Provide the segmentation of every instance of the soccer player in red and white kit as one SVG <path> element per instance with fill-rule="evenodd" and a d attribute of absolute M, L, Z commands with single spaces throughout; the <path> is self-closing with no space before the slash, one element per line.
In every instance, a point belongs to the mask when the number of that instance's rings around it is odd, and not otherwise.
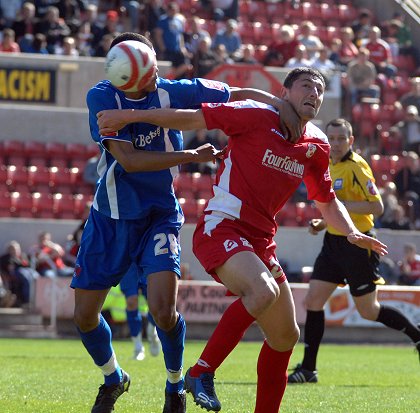
<path fill-rule="evenodd" d="M 307 67 L 290 70 L 284 82 L 283 99 L 290 103 L 300 116 L 304 132 L 296 143 L 290 142 L 279 128 L 279 114 L 273 107 L 250 100 L 223 104 L 203 104 L 201 110 L 172 110 L 124 111 L 125 122 L 144 122 L 177 129 L 221 129 L 230 137 L 223 162 L 218 171 L 213 191 L 214 195 L 209 201 L 194 233 L 193 248 L 198 259 L 215 280 L 224 284 L 230 292 L 239 297 L 226 310 L 196 364 L 187 371 L 185 378 L 186 390 L 192 393 L 196 403 L 209 411 L 219 411 L 221 406 L 214 389 L 214 373 L 238 343 L 249 326 L 256 321 L 264 333 L 265 339 L 258 358 L 257 369 L 258 376 L 255 413 L 277 413 L 286 387 L 288 363 L 299 334 L 290 287 L 276 257 L 274 237 L 277 229 L 275 216 L 303 180 L 307 186 L 309 198 L 315 201 L 325 220 L 345 234 L 350 242 L 362 248 L 373 249 L 382 255 L 386 254 L 386 246 L 379 241 L 363 234 L 357 230 L 343 205 L 338 201 L 332 188 L 328 169 L 329 157 L 329 145 L 326 135 L 309 121 L 316 116 L 323 101 L 325 82 L 319 71 Z M 98 124 L 102 134 L 112 130 L 112 113 L 99 115 Z"/>

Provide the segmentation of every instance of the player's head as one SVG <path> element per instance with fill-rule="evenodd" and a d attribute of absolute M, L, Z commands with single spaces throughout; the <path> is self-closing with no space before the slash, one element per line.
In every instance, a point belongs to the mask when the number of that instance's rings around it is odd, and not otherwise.
<path fill-rule="evenodd" d="M 307 67 L 299 67 L 290 71 L 285 78 L 284 83 L 283 99 L 287 100 L 295 109 L 303 121 L 307 122 L 315 117 L 318 113 L 321 105 L 323 101 L 325 88 L 326 86 L 324 78 L 318 70 Z"/>
<path fill-rule="evenodd" d="M 128 41 L 129 40 L 133 41 L 137 41 L 144 44 L 150 48 L 156 56 L 156 54 L 152 42 L 146 37 L 140 34 L 132 32 L 125 32 L 116 36 L 113 40 L 110 46 L 110 50 L 114 46 L 124 41 Z M 155 75 L 151 77 L 151 81 L 144 86 L 142 90 L 138 92 L 134 92 L 134 94 L 138 94 L 138 93 L 142 94 L 154 91 L 156 88 L 156 82 L 158 71 L 157 65 L 155 68 Z M 135 97 L 140 97 L 138 96 L 132 96 Z M 130 93 L 125 93 L 128 94 Z"/>
<path fill-rule="evenodd" d="M 330 156 L 333 162 L 337 162 L 341 160 L 351 148 L 354 141 L 353 130 L 352 125 L 346 120 L 342 118 L 338 118 L 333 120 L 332 120 L 327 124 L 325 129 L 331 148 Z"/>

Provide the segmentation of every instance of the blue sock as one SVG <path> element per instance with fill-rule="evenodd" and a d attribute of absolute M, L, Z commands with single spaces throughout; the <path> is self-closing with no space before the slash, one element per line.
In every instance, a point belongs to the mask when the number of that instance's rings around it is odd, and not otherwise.
<path fill-rule="evenodd" d="M 142 320 L 139 312 L 137 308 L 136 310 L 126 310 L 127 319 L 128 327 L 129 325 L 130 335 L 133 337 L 137 337 L 142 330 Z"/>
<path fill-rule="evenodd" d="M 106 385 L 116 384 L 122 381 L 122 374 L 121 369 L 116 361 L 111 341 L 112 337 L 111 329 L 105 319 L 100 314 L 100 321 L 98 326 L 94 329 L 85 333 L 78 330 L 83 343 L 88 352 L 97 366 L 99 366 L 104 374 Z"/>
<path fill-rule="evenodd" d="M 157 327 L 157 332 L 162 345 L 162 350 L 167 371 L 173 372 L 175 373 L 180 371 L 183 365 L 183 356 L 185 340 L 186 326 L 185 321 L 181 314 L 179 314 L 177 322 L 173 329 L 167 332 L 164 331 Z M 178 382 L 172 383 L 168 380 L 166 382 L 166 391 L 172 393 L 178 392 L 178 393 L 183 391 L 184 384 L 184 380 L 182 376 Z"/>

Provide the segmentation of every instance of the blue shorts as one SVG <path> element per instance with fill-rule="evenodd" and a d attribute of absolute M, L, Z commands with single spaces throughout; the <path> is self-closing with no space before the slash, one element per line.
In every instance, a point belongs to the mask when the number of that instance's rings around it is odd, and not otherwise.
<path fill-rule="evenodd" d="M 137 266 L 139 279 L 146 280 L 149 274 L 164 271 L 172 271 L 180 277 L 180 255 L 179 232 L 181 225 L 177 211 L 171 212 L 165 215 L 152 214 L 148 218 L 141 220 L 116 220 L 108 217 L 91 208 L 81 239 L 81 244 L 77 258 L 71 287 L 90 290 L 102 290 L 118 285 L 133 263 Z"/>
<path fill-rule="evenodd" d="M 120 288 L 125 297 L 128 297 L 138 295 L 140 290 L 145 297 L 147 297 L 147 287 L 144 281 L 145 281 L 143 277 L 139 278 L 139 273 L 137 265 L 133 263 L 130 267 L 128 271 L 121 280 L 120 284 Z"/>

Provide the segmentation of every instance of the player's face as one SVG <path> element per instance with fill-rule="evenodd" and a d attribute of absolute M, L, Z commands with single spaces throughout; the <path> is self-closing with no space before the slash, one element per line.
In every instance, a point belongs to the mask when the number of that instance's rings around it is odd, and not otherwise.
<path fill-rule="evenodd" d="M 339 126 L 329 126 L 326 132 L 331 148 L 330 156 L 333 162 L 334 163 L 339 162 L 350 149 L 354 139 L 351 135 L 350 137 L 347 128 L 343 125 Z"/>
<path fill-rule="evenodd" d="M 308 74 L 303 74 L 295 81 L 290 89 L 286 93 L 285 99 L 291 103 L 303 121 L 308 121 L 314 118 L 318 113 L 324 97 L 324 88 L 323 83 L 319 79 Z"/>

